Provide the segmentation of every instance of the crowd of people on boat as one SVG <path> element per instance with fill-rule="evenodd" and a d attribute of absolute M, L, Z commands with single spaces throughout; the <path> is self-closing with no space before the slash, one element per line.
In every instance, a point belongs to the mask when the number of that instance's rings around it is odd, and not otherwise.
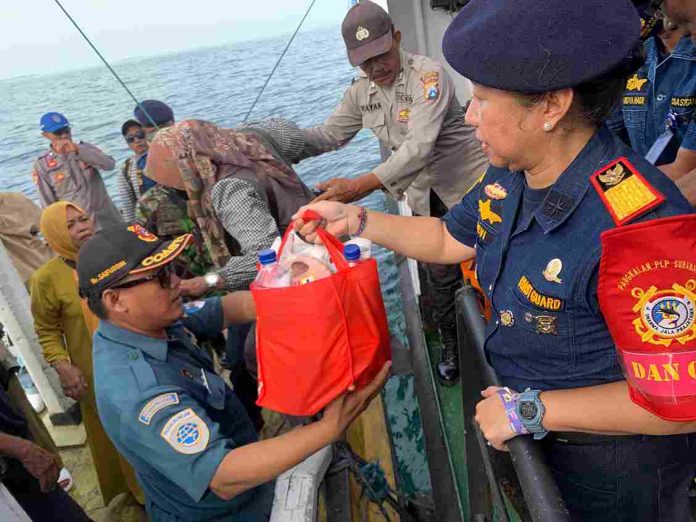
<path fill-rule="evenodd" d="M 125 492 L 146 509 L 150 520 L 269 520 L 274 478 L 339 438 L 382 388 L 389 374 L 389 362 L 369 385 L 338 396 L 317 419 L 289 419 L 297 427 L 273 438 L 259 439 L 265 416 L 256 404 L 255 305 L 248 288 L 256 276 L 256 256 L 291 226 L 310 243 L 321 226 L 336 236 L 361 236 L 418 262 L 433 295 L 432 312 L 442 346 L 435 372 L 442 386 L 459 382 L 455 297 L 466 264 L 489 314 L 485 334 L 485 355 L 504 386 L 484 389 L 475 417 L 490 447 L 503 451 L 512 437 L 532 436 L 540 445 L 573 520 L 692 520 L 688 494 L 696 472 L 696 388 L 684 382 L 696 379 L 695 362 L 684 349 L 696 338 L 696 43 L 696 8 L 688 1 L 643 2 L 594 0 L 527 2 L 470 0 L 448 26 L 441 46 L 450 69 L 472 82 L 472 99 L 462 107 L 449 71 L 434 59 L 402 50 L 400 30 L 381 7 L 365 0 L 350 9 L 341 26 L 349 62 L 359 71 L 335 111 L 320 125 L 306 129 L 280 117 L 229 129 L 198 119 L 177 120 L 171 107 L 159 100 L 141 101 L 120 131 L 132 154 L 116 173 L 120 208 L 112 201 L 100 172 L 116 168 L 114 159 L 95 145 L 76 140 L 67 116 L 51 111 L 40 117 L 40 131 L 50 146 L 34 163 L 32 176 L 42 210 L 21 194 L 0 193 L 0 237 L 30 293 L 36 333 L 46 362 L 56 371 L 64 394 L 79 403 L 104 503 Z M 81 508 L 56 484 L 61 462 L 31 410 L 10 392 L 15 373 L 0 367 L 0 453 L 9 464 L 2 481 L 33 520 L 89 520 Z M 365 127 L 392 153 L 372 171 L 307 187 L 293 167 L 301 160 L 343 147 Z M 377 189 L 411 206 L 413 217 L 384 214 L 352 204 Z M 306 209 L 315 211 L 322 220 L 303 221 Z"/>

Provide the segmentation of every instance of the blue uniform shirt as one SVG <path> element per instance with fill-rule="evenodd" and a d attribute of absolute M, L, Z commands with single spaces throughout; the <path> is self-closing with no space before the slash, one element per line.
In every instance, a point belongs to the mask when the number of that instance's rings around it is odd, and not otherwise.
<path fill-rule="evenodd" d="M 528 388 L 546 390 L 594 385 L 623 379 L 615 348 L 598 305 L 597 296 L 598 264 L 601 256 L 600 233 L 616 225 L 590 180 L 591 175 L 617 158 L 626 157 L 650 185 L 666 196 L 666 201 L 639 218 L 646 219 L 693 212 L 678 190 L 662 173 L 626 146 L 606 128 L 601 128 L 546 194 L 535 210 L 520 215 L 525 184 L 524 174 L 490 166 L 485 175 L 443 219 L 450 234 L 465 245 L 475 246 L 479 282 L 491 301 L 492 319 L 487 323 L 485 346 L 488 358 L 503 384 L 519 391 Z"/>
<path fill-rule="evenodd" d="M 669 123 L 674 135 L 665 149 L 656 161 L 655 165 L 668 164 L 675 160 L 679 147 L 696 151 L 696 123 L 693 118 L 696 107 L 696 48 L 689 35 L 681 39 L 671 54 L 665 55 L 660 40 L 655 36 L 645 42 L 646 63 L 628 80 L 622 103 L 623 123 L 630 139 L 631 146 L 640 154 L 645 156 L 660 135 L 664 133 Z M 619 117 L 619 122 L 613 121 L 611 127 L 617 131 L 621 123 Z"/>
<path fill-rule="evenodd" d="M 119 451 L 134 467 L 147 499 L 147 509 L 153 521 L 229 520 L 252 521 L 268 520 L 273 496 L 273 483 L 265 484 L 225 502 L 209 490 L 208 486 L 223 458 L 234 448 L 257 441 L 256 432 L 242 405 L 234 393 L 214 371 L 211 360 L 192 340 L 191 333 L 200 339 L 211 337 L 223 330 L 223 316 L 220 298 L 196 301 L 193 307 L 187 307 L 187 316 L 167 330 L 168 340 L 145 336 L 102 321 L 95 335 L 93 349 L 95 391 L 100 418 L 107 433 Z"/>

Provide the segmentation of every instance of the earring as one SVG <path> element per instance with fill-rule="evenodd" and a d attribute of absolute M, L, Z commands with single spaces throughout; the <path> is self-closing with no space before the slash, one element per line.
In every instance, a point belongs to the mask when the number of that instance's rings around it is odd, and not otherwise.
<path fill-rule="evenodd" d="M 553 126 L 551 122 L 547 121 L 543 124 L 543 130 L 547 132 L 552 130 Z"/>

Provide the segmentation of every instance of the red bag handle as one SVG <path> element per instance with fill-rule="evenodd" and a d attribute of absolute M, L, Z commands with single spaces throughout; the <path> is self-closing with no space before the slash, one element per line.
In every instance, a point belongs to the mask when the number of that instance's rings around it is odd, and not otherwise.
<path fill-rule="evenodd" d="M 329 253 L 330 259 L 339 271 L 349 268 L 349 264 L 345 259 L 343 255 L 343 250 L 344 246 L 341 241 L 322 227 L 317 227 L 316 232 Z M 318 213 L 312 210 L 305 210 L 302 215 L 301 219 L 305 221 L 320 221 L 322 218 Z M 291 223 L 288 227 L 282 239 L 278 252 L 278 259 L 280 259 L 285 246 L 290 234 L 294 228 Z"/>

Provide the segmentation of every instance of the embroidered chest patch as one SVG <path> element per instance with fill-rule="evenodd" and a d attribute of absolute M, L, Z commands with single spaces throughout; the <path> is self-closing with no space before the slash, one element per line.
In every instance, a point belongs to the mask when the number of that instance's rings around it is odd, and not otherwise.
<path fill-rule="evenodd" d="M 410 116 L 411 110 L 410 108 L 406 108 L 399 111 L 398 121 L 402 123 L 408 123 Z"/>
<path fill-rule="evenodd" d="M 621 225 L 630 221 L 656 207 L 665 200 L 664 196 L 647 182 L 626 158 L 622 157 L 592 175 L 591 181 L 617 226 Z"/>
<path fill-rule="evenodd" d="M 561 311 L 564 307 L 564 300 L 562 299 L 547 295 L 537 290 L 526 276 L 522 275 L 518 282 L 517 287 L 520 292 L 530 303 L 538 308 L 551 311 Z"/>
<path fill-rule="evenodd" d="M 485 201 L 479 200 L 478 205 L 480 220 L 486 222 L 490 223 L 492 225 L 496 223 L 502 222 L 502 217 L 491 209 L 491 199 Z"/>
<path fill-rule="evenodd" d="M 207 447 L 209 440 L 210 433 L 207 425 L 191 408 L 187 408 L 169 419 L 159 434 L 176 451 L 183 454 L 195 454 L 204 451 Z"/>
<path fill-rule="evenodd" d="M 150 400 L 142 409 L 137 420 L 145 425 L 149 425 L 155 414 L 164 408 L 171 405 L 179 404 L 179 399 L 177 393 L 170 393 L 162 394 Z"/>

